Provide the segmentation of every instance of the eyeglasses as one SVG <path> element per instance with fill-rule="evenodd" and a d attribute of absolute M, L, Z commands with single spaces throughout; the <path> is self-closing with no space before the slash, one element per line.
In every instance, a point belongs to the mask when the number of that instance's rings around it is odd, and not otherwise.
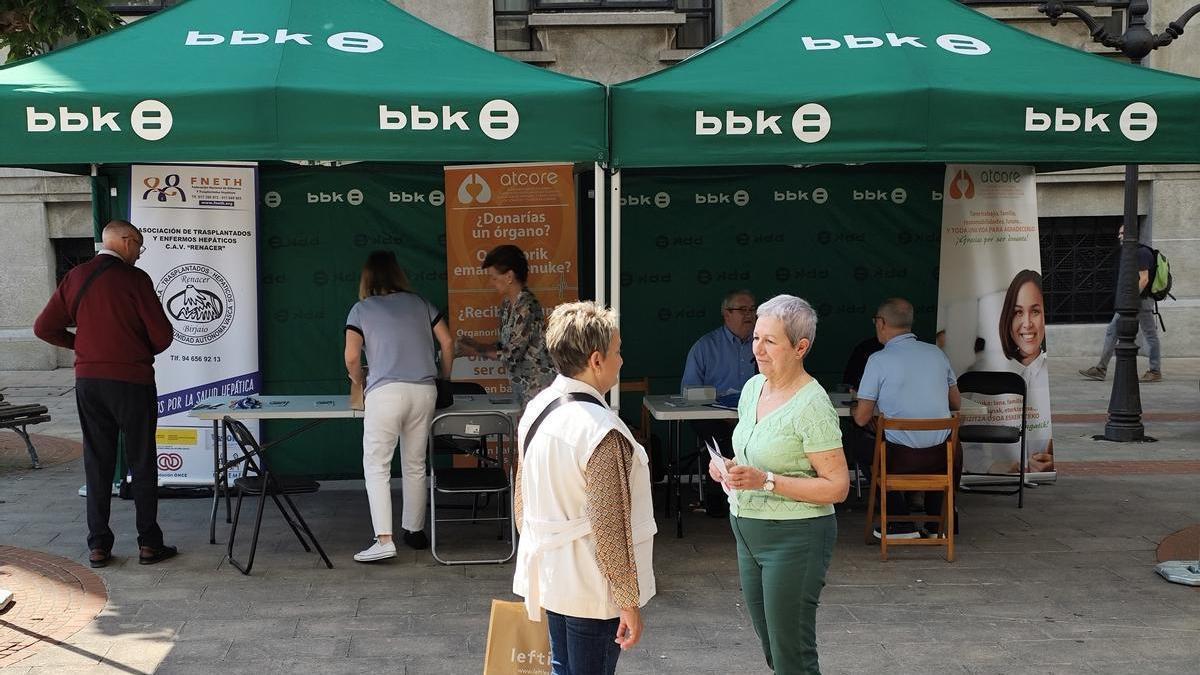
<path fill-rule="evenodd" d="M 878 320 L 879 321 L 884 321 L 883 317 L 879 315 L 874 315 L 871 320 L 872 320 L 872 324 L 873 323 Z"/>
<path fill-rule="evenodd" d="M 749 313 L 753 313 L 757 310 L 756 306 L 740 306 L 736 307 L 726 307 L 725 310 L 731 312 Z"/>
<path fill-rule="evenodd" d="M 139 255 L 144 253 L 146 249 L 143 243 L 144 240 L 130 236 L 123 236 L 122 239 L 130 239 L 134 240 L 138 243 L 139 249 Z"/>

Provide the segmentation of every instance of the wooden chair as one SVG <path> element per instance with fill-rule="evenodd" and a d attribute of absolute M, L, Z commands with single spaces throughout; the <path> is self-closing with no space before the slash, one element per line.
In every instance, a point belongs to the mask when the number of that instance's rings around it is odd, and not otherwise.
<path fill-rule="evenodd" d="M 640 408 L 640 424 L 635 428 L 630 429 L 637 441 L 649 449 L 650 419 L 649 411 L 643 404 Z M 621 393 L 629 392 L 639 392 L 643 398 L 650 393 L 650 380 L 647 376 L 640 379 L 622 380 L 619 385 Z"/>
<path fill-rule="evenodd" d="M 954 411 L 949 419 L 890 419 L 880 416 L 875 419 L 876 442 L 864 540 L 869 544 L 873 542 L 873 527 L 876 521 L 876 499 L 879 501 L 878 521 L 880 525 L 880 560 L 888 560 L 888 545 L 945 546 L 947 562 L 954 562 L 954 449 L 958 442 L 959 417 Z M 946 470 L 944 474 L 887 474 L 887 430 L 918 431 L 950 431 L 946 444 Z M 935 517 L 931 514 L 900 516 L 888 516 L 886 506 L 886 494 L 891 491 L 910 492 L 940 491 L 944 492 L 943 512 Z M 904 522 L 938 522 L 938 536 L 930 539 L 897 539 L 889 542 L 887 530 L 889 521 Z"/>

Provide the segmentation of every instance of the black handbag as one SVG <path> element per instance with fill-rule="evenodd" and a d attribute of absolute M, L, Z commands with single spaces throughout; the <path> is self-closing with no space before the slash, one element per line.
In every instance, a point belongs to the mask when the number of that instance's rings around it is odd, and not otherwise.
<path fill-rule="evenodd" d="M 448 379 L 436 378 L 435 382 L 437 393 L 435 407 L 437 409 L 443 409 L 449 407 L 454 403 L 452 382 Z"/>

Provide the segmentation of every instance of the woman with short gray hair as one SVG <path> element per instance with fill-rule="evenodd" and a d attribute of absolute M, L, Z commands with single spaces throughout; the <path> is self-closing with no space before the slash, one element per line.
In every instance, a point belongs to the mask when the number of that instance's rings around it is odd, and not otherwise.
<path fill-rule="evenodd" d="M 815 338 L 817 315 L 809 303 L 792 295 L 779 295 L 759 306 L 753 335 L 755 359 L 761 373 L 748 380 L 739 400 L 738 423 L 733 434 L 734 460 L 726 460 L 727 480 L 714 462 L 710 464 L 710 476 L 730 488 L 730 521 L 736 539 L 741 584 L 745 601 L 769 667 L 778 673 L 819 673 L 815 628 L 816 611 L 836 538 L 834 507 L 848 496 L 849 482 L 837 413 L 824 389 L 804 368 Z"/>
<path fill-rule="evenodd" d="M 514 515 L 522 530 L 512 591 L 524 598 L 530 618 L 536 620 L 544 608 L 548 619 L 553 673 L 573 675 L 612 674 L 621 651 L 631 648 L 640 640 L 642 629 L 640 610 L 656 592 L 651 556 L 655 531 L 647 455 L 621 419 L 602 402 L 603 394 L 619 382 L 621 339 L 614 311 L 590 301 L 561 304 L 552 312 L 546 332 L 547 349 L 560 375 L 530 402 L 520 422 Z"/>

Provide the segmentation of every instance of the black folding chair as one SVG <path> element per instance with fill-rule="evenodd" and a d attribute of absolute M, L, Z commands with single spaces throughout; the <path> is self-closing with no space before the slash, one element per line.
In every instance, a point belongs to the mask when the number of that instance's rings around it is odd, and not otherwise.
<path fill-rule="evenodd" d="M 220 465 L 219 472 L 227 474 L 230 469 L 242 463 L 242 475 L 233 482 L 237 497 L 227 548 L 227 557 L 230 563 L 244 575 L 248 575 L 253 565 L 259 537 L 265 502 L 268 496 L 274 501 L 283 517 L 306 551 L 311 552 L 314 546 L 328 568 L 332 569 L 333 565 L 289 495 L 316 493 L 320 483 L 307 479 L 276 476 L 270 468 L 266 450 L 273 444 L 259 445 L 245 425 L 232 417 L 226 416 L 223 420 L 224 426 L 240 448 L 242 456 Z M 245 565 L 234 558 L 235 541 L 243 498 L 247 494 L 259 497 L 254 526 L 248 557 Z"/>
<path fill-rule="evenodd" d="M 429 479 L 430 501 L 430 548 L 432 556 L 440 563 L 449 565 L 460 564 L 505 563 L 516 553 L 516 533 L 512 510 L 513 490 L 513 463 L 504 461 L 512 450 L 515 436 L 512 421 L 506 414 L 498 412 L 443 412 L 434 416 L 431 428 L 429 447 L 429 461 L 431 468 Z M 495 558 L 449 559 L 438 553 L 438 523 L 499 522 L 499 540 L 505 539 L 505 521 L 509 544 L 508 554 Z M 477 440 L 483 448 L 487 447 L 489 437 L 495 437 L 496 458 L 493 466 L 436 468 L 434 459 L 437 449 L 434 439 L 440 436 L 452 436 L 456 438 Z M 468 517 L 438 518 L 438 495 L 470 495 L 472 514 Z M 495 495 L 496 516 L 480 516 L 479 511 L 479 498 L 489 499 Z"/>
<path fill-rule="evenodd" d="M 477 457 L 481 466 L 488 458 L 486 445 L 481 439 L 472 437 L 459 437 L 452 434 L 443 434 L 433 436 L 436 451 L 441 453 L 473 455 Z M 474 382 L 457 382 L 451 381 L 452 395 L 459 396 L 487 396 L 487 391 L 481 384 Z"/>
<path fill-rule="evenodd" d="M 1011 489 L 966 487 L 962 489 L 974 493 L 1018 496 L 1018 508 L 1023 508 L 1023 493 L 1027 463 L 1026 448 L 1026 415 L 1027 411 L 1026 382 L 1020 374 L 1006 371 L 971 371 L 959 376 L 957 383 L 960 394 L 972 393 L 992 396 L 1001 395 L 1019 395 L 1021 399 L 1020 426 L 996 424 L 974 424 L 960 426 L 959 440 L 964 443 L 1010 444 L 1020 442 L 1020 449 L 1017 487 Z M 998 479 L 1014 477 L 1011 473 L 964 473 L 963 475 L 993 477 L 998 481 L 988 482 L 985 477 L 984 485 L 1003 485 Z"/>

